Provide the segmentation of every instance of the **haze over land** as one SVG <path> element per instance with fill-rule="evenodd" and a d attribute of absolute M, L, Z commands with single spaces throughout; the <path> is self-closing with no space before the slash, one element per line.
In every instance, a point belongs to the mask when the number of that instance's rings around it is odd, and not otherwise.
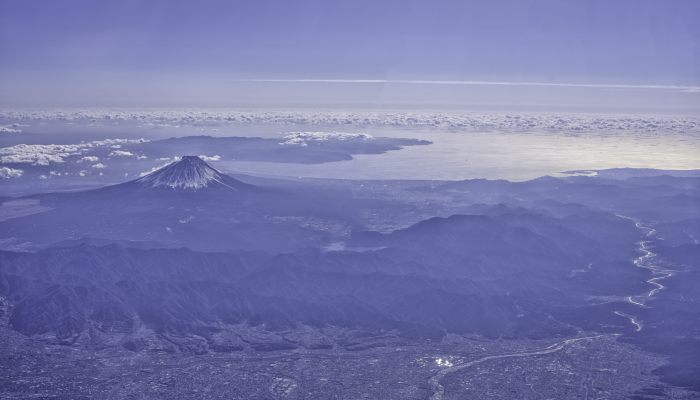
<path fill-rule="evenodd" d="M 699 399 L 700 395 L 700 87 L 698 2 L 681 0 L 561 1 L 216 1 L 0 1 L 0 398 L 191 399 Z"/>

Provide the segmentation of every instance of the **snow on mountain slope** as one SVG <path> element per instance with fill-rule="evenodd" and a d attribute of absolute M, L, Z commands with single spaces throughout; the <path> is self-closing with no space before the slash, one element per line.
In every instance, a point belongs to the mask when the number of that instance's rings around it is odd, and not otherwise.
<path fill-rule="evenodd" d="M 223 174 L 209 165 L 197 156 L 183 156 L 180 160 L 172 163 L 160 169 L 134 181 L 134 183 L 149 187 L 164 187 L 173 189 L 190 190 L 196 190 L 213 186 L 219 186 L 237 190 L 247 185 Z"/>

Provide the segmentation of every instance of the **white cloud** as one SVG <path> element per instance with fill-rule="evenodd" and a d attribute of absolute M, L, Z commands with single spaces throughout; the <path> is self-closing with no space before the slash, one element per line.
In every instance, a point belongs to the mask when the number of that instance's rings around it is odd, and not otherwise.
<path fill-rule="evenodd" d="M 23 175 L 24 171 L 20 169 L 16 169 L 7 167 L 0 167 L 0 178 L 4 179 L 17 178 L 21 177 Z"/>
<path fill-rule="evenodd" d="M 45 166 L 51 163 L 63 163 L 65 158 L 74 155 L 79 155 L 81 150 L 80 145 L 34 145 L 20 144 L 14 146 L 6 147 L 0 149 L 0 162 L 5 163 L 20 163 Z"/>
<path fill-rule="evenodd" d="M 199 155 L 200 158 L 205 161 L 217 161 L 221 160 L 221 156 L 217 155 L 210 156 L 204 155 Z"/>
<path fill-rule="evenodd" d="M 110 157 L 130 157 L 135 155 L 132 152 L 123 150 L 113 150 L 115 151 L 111 151 L 109 154 Z"/>
<path fill-rule="evenodd" d="M 0 125 L 0 133 L 20 133 L 23 131 L 20 129 L 20 124 L 16 123 L 9 125 Z"/>
<path fill-rule="evenodd" d="M 96 163 L 98 164 L 93 164 L 91 167 L 95 169 L 102 169 L 106 168 L 106 165 L 102 163 Z"/>
<path fill-rule="evenodd" d="M 325 132 L 290 132 L 283 135 L 285 140 L 279 144 L 288 145 L 295 145 L 306 146 L 312 142 L 344 141 L 365 141 L 374 140 L 374 137 L 368 134 L 362 133 Z"/>
<path fill-rule="evenodd" d="M 145 141 L 144 139 L 132 140 L 134 139 L 106 139 L 106 140 L 87 142 L 75 144 L 20 144 L 8 147 L 0 148 L 0 163 L 11 164 L 28 164 L 40 166 L 47 166 L 53 163 L 63 163 L 68 157 L 77 156 L 81 156 L 80 161 L 94 162 L 100 159 L 95 156 L 85 155 L 95 149 L 110 146 L 116 143 L 141 143 Z"/>

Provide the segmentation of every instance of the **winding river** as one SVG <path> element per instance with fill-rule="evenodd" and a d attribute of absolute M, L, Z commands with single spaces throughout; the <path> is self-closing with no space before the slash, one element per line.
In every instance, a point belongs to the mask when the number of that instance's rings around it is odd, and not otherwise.
<path fill-rule="evenodd" d="M 655 262 L 656 254 L 650 248 L 651 241 L 657 232 L 654 228 L 644 225 L 639 221 L 635 219 L 617 214 L 618 217 L 635 222 L 635 227 L 643 233 L 643 237 L 637 244 L 637 249 L 642 254 L 633 261 L 635 266 L 649 271 L 652 277 L 645 281 L 653 287 L 650 290 L 639 295 L 631 295 L 626 297 L 626 301 L 636 307 L 647 308 L 647 302 L 655 297 L 658 293 L 666 288 L 662 281 L 673 276 L 675 271 L 663 268 Z M 642 331 L 643 327 L 642 322 L 636 316 L 620 311 L 614 311 L 615 314 L 628 319 L 634 327 L 636 332 Z"/>
<path fill-rule="evenodd" d="M 655 297 L 658 293 L 666 288 L 662 281 L 673 276 L 675 271 L 663 268 L 655 262 L 656 254 L 650 248 L 651 242 L 657 231 L 635 219 L 617 214 L 618 217 L 633 221 L 636 227 L 642 234 L 642 238 L 637 244 L 637 250 L 642 254 L 633 261 L 636 267 L 648 270 L 652 276 L 646 281 L 652 288 L 648 291 L 638 295 L 631 295 L 626 297 L 626 301 L 636 307 L 647 308 L 647 302 Z M 444 396 L 444 388 L 441 381 L 445 376 L 491 360 L 506 358 L 514 358 L 527 357 L 555 353 L 576 342 L 595 339 L 606 336 L 620 336 L 620 334 L 609 334 L 566 339 L 545 348 L 520 352 L 486 356 L 472 361 L 442 369 L 429 379 L 429 384 L 432 390 L 431 400 L 441 400 Z M 620 311 L 613 311 L 616 315 L 628 319 L 636 332 L 643 330 L 643 325 L 637 316 Z"/>

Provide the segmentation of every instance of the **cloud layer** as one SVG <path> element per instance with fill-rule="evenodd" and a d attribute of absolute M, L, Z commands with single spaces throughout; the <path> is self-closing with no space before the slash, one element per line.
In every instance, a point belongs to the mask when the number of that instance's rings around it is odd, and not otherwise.
<path fill-rule="evenodd" d="M 527 132 L 569 134 L 590 133 L 607 135 L 624 133 L 645 134 L 667 134 L 700 135 L 700 117 L 686 116 L 562 113 L 516 113 L 486 112 L 482 113 L 460 112 L 384 112 L 288 111 L 186 110 L 161 111 L 141 110 L 96 110 L 54 110 L 33 111 L 15 110 L 0 111 L 0 119 L 12 120 L 27 123 L 42 121 L 59 121 L 80 123 L 135 124 L 150 127 L 178 127 L 183 126 L 216 127 L 228 124 L 335 127 L 378 128 L 383 127 L 433 129 L 470 132 Z"/>

